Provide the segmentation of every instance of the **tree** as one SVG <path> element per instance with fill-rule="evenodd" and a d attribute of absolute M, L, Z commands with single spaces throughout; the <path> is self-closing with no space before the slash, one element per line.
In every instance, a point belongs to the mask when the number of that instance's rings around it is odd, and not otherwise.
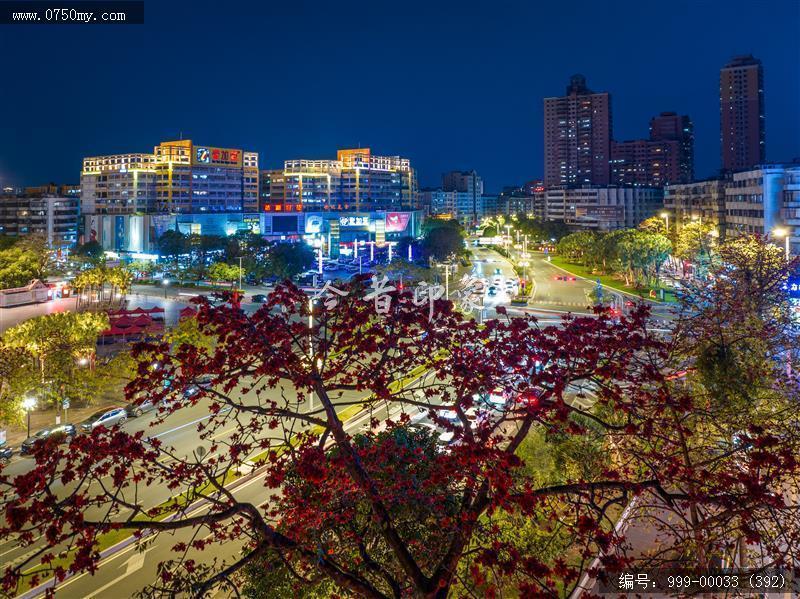
<path fill-rule="evenodd" d="M 645 232 L 667 236 L 668 232 L 665 220 L 658 216 L 654 216 L 644 220 L 638 225 L 637 229 Z"/>
<path fill-rule="evenodd" d="M 79 303 L 86 293 L 96 301 L 113 303 L 118 298 L 123 299 L 130 290 L 133 280 L 133 273 L 129 267 L 125 265 L 109 268 L 104 265 L 100 265 L 80 272 L 73 278 L 72 285 L 76 292 Z M 106 298 L 105 285 L 110 284 L 110 295 Z"/>
<path fill-rule="evenodd" d="M 711 223 L 696 221 L 692 221 L 681 226 L 677 233 L 674 254 L 679 258 L 687 262 L 694 264 L 696 272 L 699 278 L 704 279 L 710 270 L 714 268 L 716 258 L 717 234 L 715 226 Z"/>
<path fill-rule="evenodd" d="M 276 276 L 282 279 L 290 279 L 310 268 L 314 261 L 314 252 L 306 243 L 276 243 L 269 249 L 265 271 L 269 274 Z"/>
<path fill-rule="evenodd" d="M 105 260 L 105 252 L 101 244 L 94 239 L 83 244 L 77 244 L 71 253 L 71 258 L 76 261 L 97 266 L 104 264 Z"/>
<path fill-rule="evenodd" d="M 11 288 L 24 286 L 34 279 L 44 279 L 52 266 L 52 250 L 47 246 L 46 239 L 41 235 L 29 235 L 17 239 L 9 248 L 0 250 L 0 288 Z"/>
<path fill-rule="evenodd" d="M 590 266 L 597 262 L 596 247 L 600 237 L 596 232 L 586 231 L 579 231 L 565 236 L 558 242 L 557 247 L 559 254 L 564 256 L 568 259 Z"/>
<path fill-rule="evenodd" d="M 211 280 L 216 282 L 223 281 L 229 283 L 231 287 L 240 279 L 244 277 L 245 272 L 243 268 L 222 262 L 214 262 L 208 269 L 208 275 Z"/>
<path fill-rule="evenodd" d="M 136 278 L 146 278 L 150 276 L 155 272 L 156 268 L 155 262 L 148 260 L 136 260 L 129 263 L 128 267 L 131 272 L 135 274 Z"/>
<path fill-rule="evenodd" d="M 685 369 L 685 357 L 674 358 L 672 344 L 649 331 L 646 307 L 614 320 L 600 309 L 596 316 L 565 316 L 560 326 L 541 326 L 530 316 L 479 323 L 463 318 L 447 300 L 436 300 L 432 319 L 409 290 L 388 292 L 388 305 L 364 298 L 365 282 L 357 277 L 333 303 L 309 308 L 308 296 L 292 285 L 279 286 L 257 313 L 247 314 L 234 305 L 214 308 L 200 298 L 197 321 L 202 331 L 218 339 L 212 350 L 162 342 L 137 346 L 138 376 L 127 388 L 128 396 L 164 400 L 170 413 L 207 401 L 209 418 L 198 424 L 198 441 L 209 449 L 186 457 L 142 433 L 98 429 L 63 446 L 47 443 L 35 450 L 36 466 L 28 473 L 3 480 L 7 517 L 0 534 L 44 538 L 55 553 L 70 543 L 70 571 L 92 570 L 101 557 L 93 549 L 101 533 L 122 529 L 158 534 L 187 529 L 195 542 L 174 544 L 175 559 L 161 567 L 154 593 L 203 595 L 235 573 L 269 559 L 277 579 L 345 595 L 397 597 L 493 596 L 511 589 L 519 596 L 567 594 L 599 552 L 602 566 L 613 571 L 629 563 L 612 519 L 632 500 L 708 515 L 689 537 L 682 534 L 683 520 L 668 523 L 681 534 L 663 537 L 657 557 L 683 556 L 684 564 L 705 565 L 732 552 L 727 540 L 745 538 L 746 550 L 761 550 L 765 560 L 790 560 L 800 545 L 791 493 L 798 488 L 798 429 L 786 425 L 787 411 L 747 429 L 750 449 L 725 451 L 697 436 L 686 460 L 687 434 L 721 425 L 683 385 L 677 368 Z M 249 474 L 266 487 L 259 498 L 245 502 L 222 486 L 250 463 L 263 467 Z M 452 432 L 453 442 L 438 452 L 407 423 L 421 408 L 439 429 Z M 351 435 L 339 411 L 354 405 L 371 415 L 367 429 Z M 5 588 L 12 591 L 38 555 L 6 565 Z M 229 551 L 232 545 L 243 550 L 224 565 L 203 561 L 203 550 Z M 506 404 L 489 409 L 482 398 L 499 386 L 507 392 Z M 181 389 L 208 374 L 214 385 L 188 397 Z M 537 550 L 537 540 L 552 536 L 569 551 Z M 169 503 L 153 509 L 152 494 L 161 490 Z M 512 534 L 519 521 L 531 528 L 525 538 Z M 531 452 L 518 451 L 532 434 L 537 436 Z M 771 542 L 766 532 L 781 530 L 783 542 Z M 552 461 L 558 465 L 540 472 L 538 464 Z M 56 579 L 64 579 L 65 569 L 55 568 Z"/>
<path fill-rule="evenodd" d="M 47 239 L 43 234 L 30 234 L 21 238 L 17 245 L 27 257 L 33 273 L 33 278 L 44 279 L 47 275 L 53 265 L 53 250 L 48 246 Z"/>
<path fill-rule="evenodd" d="M 65 312 L 50 314 L 30 319 L 6 330 L 2 338 L 2 346 L 8 350 L 17 350 L 28 358 L 27 365 L 39 376 L 35 378 L 22 374 L 30 386 L 29 391 L 33 392 L 47 403 L 58 406 L 65 396 L 86 396 L 83 377 L 78 368 L 80 360 L 93 360 L 97 341 L 101 332 L 109 327 L 109 320 L 106 314 Z"/>
<path fill-rule="evenodd" d="M 460 257 L 464 252 L 464 243 L 462 231 L 456 221 L 440 221 L 445 224 L 428 229 L 422 242 L 423 253 L 428 257 L 438 261 L 447 261 L 454 257 Z"/>
<path fill-rule="evenodd" d="M 157 244 L 160 255 L 169 258 L 177 267 L 179 256 L 186 254 L 189 250 L 189 244 L 186 235 L 176 230 L 166 230 L 158 239 Z"/>

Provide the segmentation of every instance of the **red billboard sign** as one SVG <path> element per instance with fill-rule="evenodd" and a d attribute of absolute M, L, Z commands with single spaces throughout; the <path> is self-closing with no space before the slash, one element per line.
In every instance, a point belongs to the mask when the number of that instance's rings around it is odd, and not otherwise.
<path fill-rule="evenodd" d="M 386 213 L 386 219 L 385 232 L 389 233 L 406 231 L 410 218 L 410 213 Z"/>

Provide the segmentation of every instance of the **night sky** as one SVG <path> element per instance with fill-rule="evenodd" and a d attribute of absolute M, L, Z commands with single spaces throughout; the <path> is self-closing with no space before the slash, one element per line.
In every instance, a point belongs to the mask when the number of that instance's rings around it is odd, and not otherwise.
<path fill-rule="evenodd" d="M 278 167 L 288 158 L 333 158 L 338 147 L 368 146 L 378 153 L 410 157 L 423 186 L 439 184 L 442 171 L 474 168 L 485 177 L 487 192 L 542 176 L 542 97 L 562 95 L 570 74 L 583 73 L 594 91 L 611 91 L 615 139 L 646 138 L 649 118 L 663 110 L 689 114 L 696 125 L 696 176 L 712 176 L 719 167 L 718 69 L 733 55 L 751 53 L 764 62 L 768 161 L 787 161 L 800 155 L 800 0 L 591 1 L 377 2 L 174 2 L 146 1 L 146 26 L 0 26 L 0 185 L 31 185 L 49 182 L 78 183 L 82 156 L 151 150 L 158 142 L 183 136 L 203 144 L 258 150 L 262 169 Z"/>

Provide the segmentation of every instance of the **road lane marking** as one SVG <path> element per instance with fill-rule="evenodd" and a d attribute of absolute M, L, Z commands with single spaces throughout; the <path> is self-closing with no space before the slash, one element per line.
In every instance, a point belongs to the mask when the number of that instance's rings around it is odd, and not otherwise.
<path fill-rule="evenodd" d="M 101 593 L 114 585 L 131 574 L 143 568 L 147 552 L 153 549 L 154 545 L 147 549 L 132 556 L 126 561 L 127 566 L 125 572 L 121 575 L 104 585 L 85 597 L 85 599 L 91 599 L 98 596 Z"/>

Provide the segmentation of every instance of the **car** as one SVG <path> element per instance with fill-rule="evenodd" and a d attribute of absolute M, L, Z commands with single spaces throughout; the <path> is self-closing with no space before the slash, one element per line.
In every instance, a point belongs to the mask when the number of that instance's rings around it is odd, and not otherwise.
<path fill-rule="evenodd" d="M 140 403 L 132 402 L 125 406 L 126 414 L 128 418 L 134 418 L 142 416 L 143 414 L 154 410 L 160 405 L 164 405 L 166 401 L 159 402 L 155 402 L 151 399 L 148 398 Z"/>
<path fill-rule="evenodd" d="M 497 275 L 502 275 L 502 272 L 500 268 L 495 268 L 494 274 Z"/>
<path fill-rule="evenodd" d="M 30 454 L 33 450 L 35 445 L 42 442 L 47 439 L 51 438 L 58 439 L 60 443 L 68 442 L 77 433 L 74 425 L 69 423 L 45 428 L 38 431 L 32 436 L 23 441 L 20 448 L 20 455 Z"/>
<path fill-rule="evenodd" d="M 252 302 L 256 303 L 260 303 L 262 304 L 267 302 L 268 300 L 268 296 L 264 294 L 256 294 L 252 296 Z"/>
<path fill-rule="evenodd" d="M 495 285 L 502 285 L 504 281 L 504 277 L 499 275 L 497 275 L 492 278 L 492 284 Z"/>
<path fill-rule="evenodd" d="M 5 463 L 9 461 L 13 455 L 13 449 L 5 444 L 0 445 L 0 463 Z"/>
<path fill-rule="evenodd" d="M 454 436 L 454 432 L 441 429 L 432 423 L 425 421 L 427 422 L 420 422 L 409 425 L 409 429 L 413 431 L 425 431 L 435 438 L 439 444 L 445 446 L 452 442 Z"/>
<path fill-rule="evenodd" d="M 207 388 L 211 385 L 209 383 L 198 381 L 197 384 L 191 384 L 184 388 L 183 393 L 184 398 L 188 399 L 192 397 L 202 390 Z"/>
<path fill-rule="evenodd" d="M 483 393 L 472 396 L 475 403 L 491 410 L 498 411 L 504 411 L 507 401 L 506 393 L 501 388 L 496 388 L 488 393 Z"/>
<path fill-rule="evenodd" d="M 110 428 L 118 424 L 123 424 L 127 419 L 127 413 L 125 408 L 113 408 L 99 411 L 83 421 L 80 425 L 80 430 L 85 433 L 90 433 L 96 428 L 102 426 L 106 428 Z"/>
<path fill-rule="evenodd" d="M 491 297 L 493 297 L 497 295 L 497 287 L 493 286 L 490 286 L 487 291 L 487 295 Z"/>

